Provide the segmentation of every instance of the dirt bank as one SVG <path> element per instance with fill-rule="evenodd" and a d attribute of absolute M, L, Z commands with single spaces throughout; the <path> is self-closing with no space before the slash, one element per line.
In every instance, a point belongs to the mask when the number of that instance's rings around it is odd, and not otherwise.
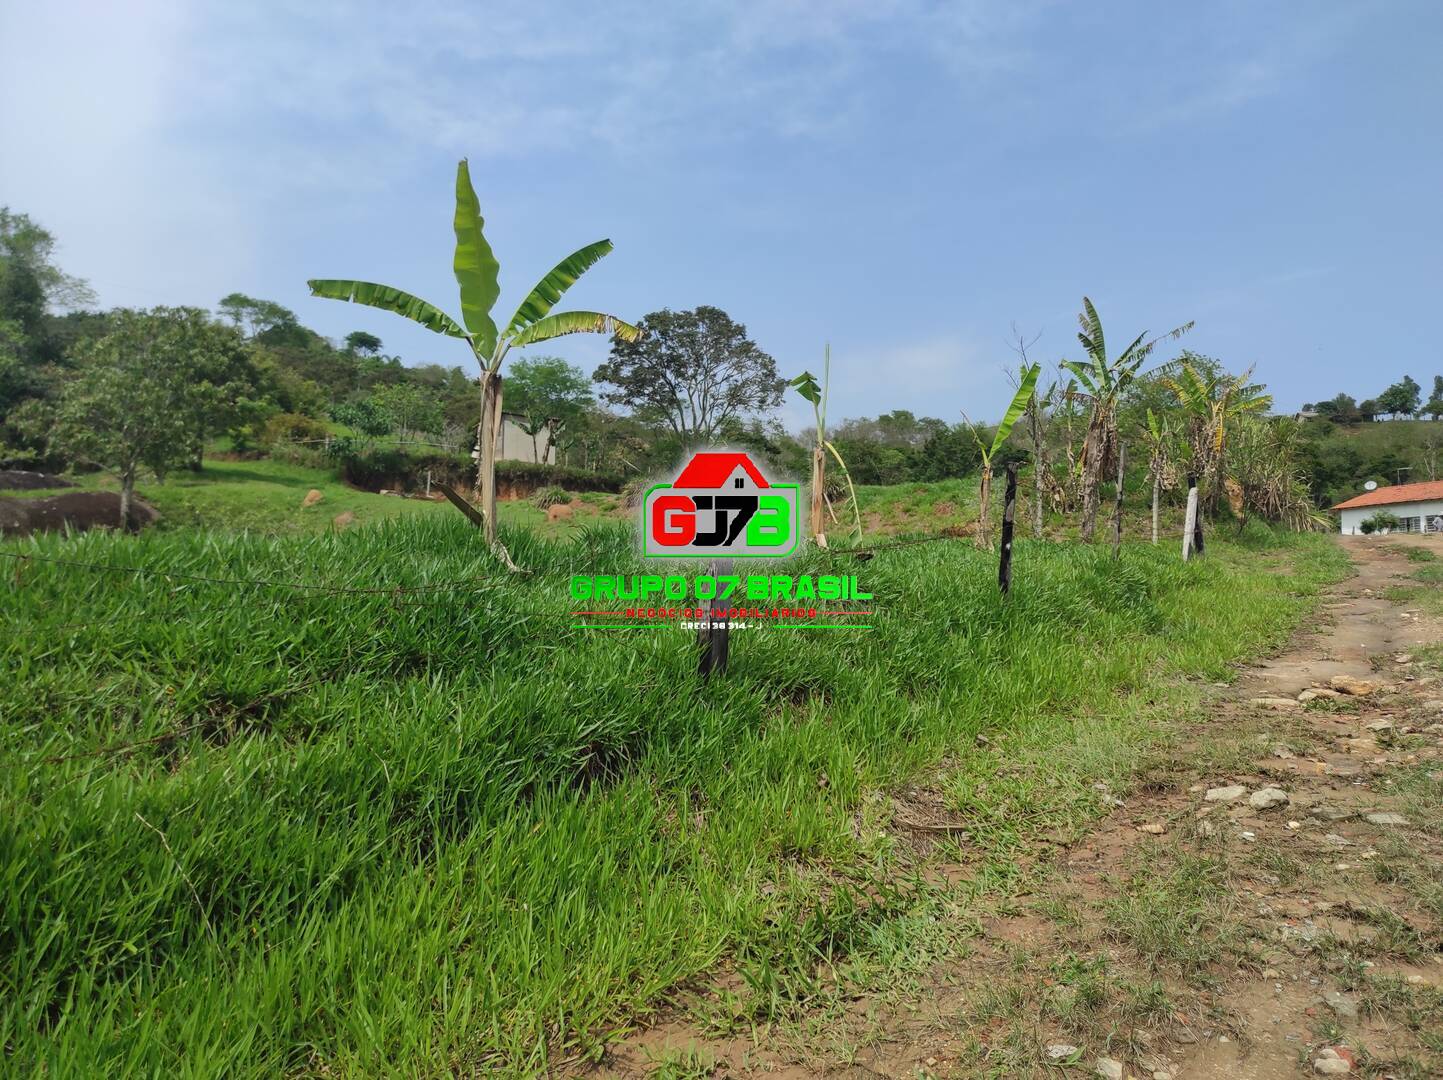
<path fill-rule="evenodd" d="M 120 494 L 112 492 L 76 492 L 43 498 L 0 498 L 0 536 L 24 536 L 36 532 L 71 530 L 82 531 L 98 527 L 117 527 L 120 522 Z M 158 521 L 159 515 L 154 508 L 139 500 L 133 500 L 131 511 L 133 527 L 143 527 Z"/>

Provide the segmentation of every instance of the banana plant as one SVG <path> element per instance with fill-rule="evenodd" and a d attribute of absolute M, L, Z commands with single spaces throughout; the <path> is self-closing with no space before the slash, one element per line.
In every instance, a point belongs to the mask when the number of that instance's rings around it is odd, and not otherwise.
<path fill-rule="evenodd" d="M 990 550 L 990 490 L 993 473 L 992 462 L 999 449 L 1004 445 L 1018 419 L 1023 415 L 1033 397 L 1041 368 L 1040 364 L 1035 363 L 1022 369 L 1019 385 L 1001 421 L 995 431 L 990 444 L 984 443 L 976 427 L 969 424 L 982 458 L 982 465 L 979 498 L 979 517 L 976 535 L 977 547 Z"/>
<path fill-rule="evenodd" d="M 340 279 L 312 279 L 307 282 L 313 296 L 364 304 L 397 313 L 434 332 L 466 341 L 480 367 L 481 408 L 478 432 L 479 456 L 476 491 L 484 517 L 486 542 L 496 548 L 495 449 L 501 423 L 502 392 L 500 368 L 508 351 L 575 333 L 610 334 L 629 342 L 640 338 L 641 329 L 614 316 L 590 311 L 552 312 L 552 308 L 583 273 L 614 249 L 610 240 L 601 240 L 584 246 L 558 263 L 526 296 L 502 330 L 491 315 L 500 294 L 498 261 L 484 235 L 484 221 L 470 177 L 467 159 L 458 162 L 455 191 L 454 231 L 456 239 L 453 270 L 460 290 L 461 323 L 435 305 L 394 287 L 368 282 Z"/>
<path fill-rule="evenodd" d="M 1160 497 L 1164 488 L 1173 486 L 1175 482 L 1176 437 L 1169 415 L 1160 417 L 1149 407 L 1146 416 L 1146 424 L 1142 432 L 1142 440 L 1148 452 L 1148 474 L 1152 482 L 1151 521 L 1153 545 L 1159 543 L 1160 513 Z"/>
<path fill-rule="evenodd" d="M 847 466 L 836 448 L 826 437 L 826 411 L 830 377 L 830 343 L 825 346 L 823 377 L 820 384 L 814 375 L 806 370 L 788 384 L 813 405 L 816 431 L 816 440 L 812 453 L 810 527 L 815 543 L 823 549 L 827 546 L 824 525 L 825 475 L 826 453 L 830 453 L 846 480 L 855 517 L 856 537 L 861 538 L 862 528 L 857 497 Z"/>
<path fill-rule="evenodd" d="M 1088 357 L 1085 361 L 1064 361 L 1063 365 L 1076 379 L 1082 389 L 1073 392 L 1073 397 L 1090 402 L 1091 408 L 1080 461 L 1082 504 L 1081 536 L 1089 543 L 1093 538 L 1104 469 L 1115 463 L 1118 440 L 1117 406 L 1120 399 L 1156 346 L 1164 340 L 1176 340 L 1195 326 L 1191 321 L 1145 343 L 1146 332 L 1140 335 L 1114 359 L 1108 359 L 1102 323 L 1090 298 L 1084 297 L 1078 337 Z"/>
<path fill-rule="evenodd" d="M 1174 373 L 1161 380 L 1162 385 L 1174 395 L 1187 419 L 1189 448 L 1192 456 L 1192 466 L 1214 500 L 1217 494 L 1217 482 L 1226 461 L 1228 439 L 1241 417 L 1265 412 L 1272 405 L 1272 398 L 1261 385 L 1249 383 L 1253 368 L 1235 377 L 1208 363 L 1195 363 L 1191 354 L 1185 353 Z"/>

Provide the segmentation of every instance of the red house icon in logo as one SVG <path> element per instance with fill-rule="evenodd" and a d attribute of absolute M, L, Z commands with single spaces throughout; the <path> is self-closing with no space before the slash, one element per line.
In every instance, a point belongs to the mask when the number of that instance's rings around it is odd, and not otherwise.
<path fill-rule="evenodd" d="M 745 452 L 710 451 L 696 453 L 671 484 L 657 484 L 648 490 L 643 505 L 644 554 L 654 557 L 734 556 L 778 558 L 791 553 L 796 547 L 800 532 L 798 485 L 771 483 Z"/>

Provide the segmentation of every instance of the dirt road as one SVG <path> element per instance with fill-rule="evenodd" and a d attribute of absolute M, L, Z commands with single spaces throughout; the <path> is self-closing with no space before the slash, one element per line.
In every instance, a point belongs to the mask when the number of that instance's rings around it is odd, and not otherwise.
<path fill-rule="evenodd" d="M 1343 540 L 1358 572 L 1333 590 L 1321 617 L 1280 654 L 1245 671 L 1235 684 L 1210 688 L 1205 716 L 1144 769 L 1137 784 L 1086 834 L 1031 872 L 1027 887 L 988 917 L 917 985 L 889 993 L 848 995 L 817 1014 L 743 1031 L 710 1031 L 694 1008 L 620 1042 L 591 1075 L 850 1077 L 1099 1076 L 1161 1079 L 1359 1075 L 1411 1078 L 1443 1076 L 1443 631 L 1443 547 L 1429 537 Z"/>

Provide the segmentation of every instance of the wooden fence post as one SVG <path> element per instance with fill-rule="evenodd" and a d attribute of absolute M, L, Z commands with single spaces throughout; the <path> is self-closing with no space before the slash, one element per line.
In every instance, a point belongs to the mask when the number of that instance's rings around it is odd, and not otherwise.
<path fill-rule="evenodd" d="M 1009 594 L 1011 582 L 1011 565 L 1015 518 L 1015 512 L 1018 472 L 1018 464 L 1014 461 L 1010 461 L 1005 465 L 1006 479 L 1004 510 L 1001 529 L 1001 541 L 998 582 L 1001 593 L 1005 597 Z"/>
<path fill-rule="evenodd" d="M 730 607 L 733 601 L 721 599 L 718 594 L 721 577 L 731 574 L 732 560 L 714 560 L 710 565 L 709 571 L 718 587 L 706 602 L 705 614 L 697 633 L 699 652 L 699 671 L 703 682 L 707 681 L 713 673 L 725 675 L 729 657 L 729 641 L 730 619 L 726 617 L 715 617 L 714 613 Z"/>
<path fill-rule="evenodd" d="M 1125 458 L 1126 458 L 1125 444 L 1118 442 L 1118 463 L 1115 495 L 1113 553 L 1115 558 L 1120 557 L 1120 548 L 1122 528 Z"/>
<path fill-rule="evenodd" d="M 1198 500 L 1197 480 L 1195 476 L 1189 476 L 1183 536 L 1182 556 L 1184 561 L 1188 561 L 1191 556 L 1197 530 Z"/>

